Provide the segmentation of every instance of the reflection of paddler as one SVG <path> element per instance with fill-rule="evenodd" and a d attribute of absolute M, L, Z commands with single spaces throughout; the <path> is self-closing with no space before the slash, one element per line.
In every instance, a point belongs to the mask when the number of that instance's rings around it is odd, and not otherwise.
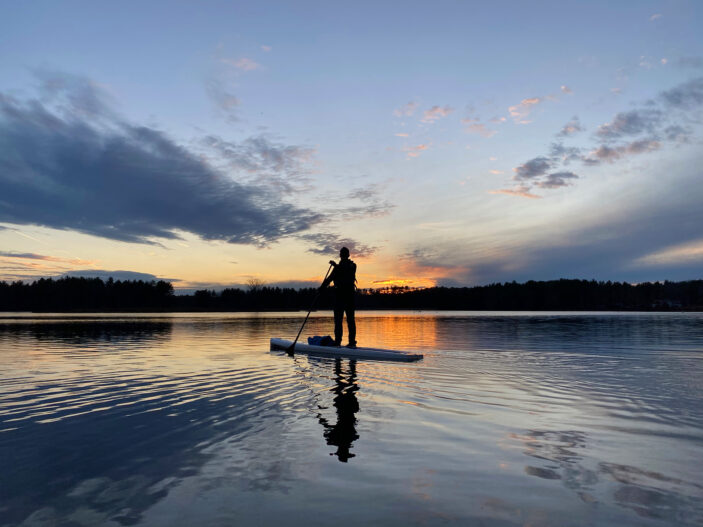
<path fill-rule="evenodd" d="M 355 393 L 359 388 L 356 382 L 356 360 L 350 360 L 348 379 L 344 377 L 342 369 L 342 360 L 338 358 L 335 362 L 335 387 L 331 390 L 335 395 L 333 400 L 337 415 L 337 422 L 331 426 L 325 417 L 319 417 L 319 421 L 325 427 L 324 436 L 328 445 L 337 446 L 337 451 L 332 455 L 336 455 L 341 462 L 347 462 L 349 458 L 356 456 L 350 452 L 353 441 L 359 438 L 355 428 L 356 422 L 355 414 L 359 411 L 359 405 Z"/>

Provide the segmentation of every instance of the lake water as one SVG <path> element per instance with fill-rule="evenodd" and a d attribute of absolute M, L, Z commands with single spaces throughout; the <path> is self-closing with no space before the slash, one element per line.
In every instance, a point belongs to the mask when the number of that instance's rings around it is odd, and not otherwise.
<path fill-rule="evenodd" d="M 0 315 L 0 526 L 107 525 L 191 526 L 466 525 L 502 526 L 703 525 L 703 314 L 449 313 L 369 312 L 358 315 L 360 345 L 423 351 L 425 359 L 417 363 L 339 360 L 269 352 L 269 337 L 294 338 L 304 314 Z M 332 333 L 331 313 L 313 313 L 304 335 Z"/>

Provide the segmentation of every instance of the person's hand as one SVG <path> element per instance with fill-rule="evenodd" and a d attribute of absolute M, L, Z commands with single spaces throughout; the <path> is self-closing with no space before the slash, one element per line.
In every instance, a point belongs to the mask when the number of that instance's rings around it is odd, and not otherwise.
<path fill-rule="evenodd" d="M 333 260 L 331 260 L 329 261 L 330 265 L 335 266 L 338 264 Z"/>

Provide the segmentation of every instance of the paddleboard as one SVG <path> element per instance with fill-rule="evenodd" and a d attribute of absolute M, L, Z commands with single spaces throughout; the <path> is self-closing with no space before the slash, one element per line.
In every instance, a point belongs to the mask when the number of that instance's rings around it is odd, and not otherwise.
<path fill-rule="evenodd" d="M 335 356 L 347 358 L 355 358 L 385 360 L 410 362 L 419 360 L 423 358 L 422 354 L 413 353 L 405 351 L 361 347 L 353 348 L 330 346 L 322 346 L 306 344 L 299 342 L 295 344 L 294 353 L 302 353 L 318 355 Z M 285 351 L 293 344 L 293 341 L 277 338 L 270 338 L 270 350 Z"/>

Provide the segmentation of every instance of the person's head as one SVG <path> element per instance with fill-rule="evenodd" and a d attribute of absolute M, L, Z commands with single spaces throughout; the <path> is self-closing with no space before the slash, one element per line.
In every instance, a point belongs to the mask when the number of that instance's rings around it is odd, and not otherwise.
<path fill-rule="evenodd" d="M 340 250 L 340 258 L 344 259 L 349 258 L 350 254 L 349 248 L 343 247 Z"/>

